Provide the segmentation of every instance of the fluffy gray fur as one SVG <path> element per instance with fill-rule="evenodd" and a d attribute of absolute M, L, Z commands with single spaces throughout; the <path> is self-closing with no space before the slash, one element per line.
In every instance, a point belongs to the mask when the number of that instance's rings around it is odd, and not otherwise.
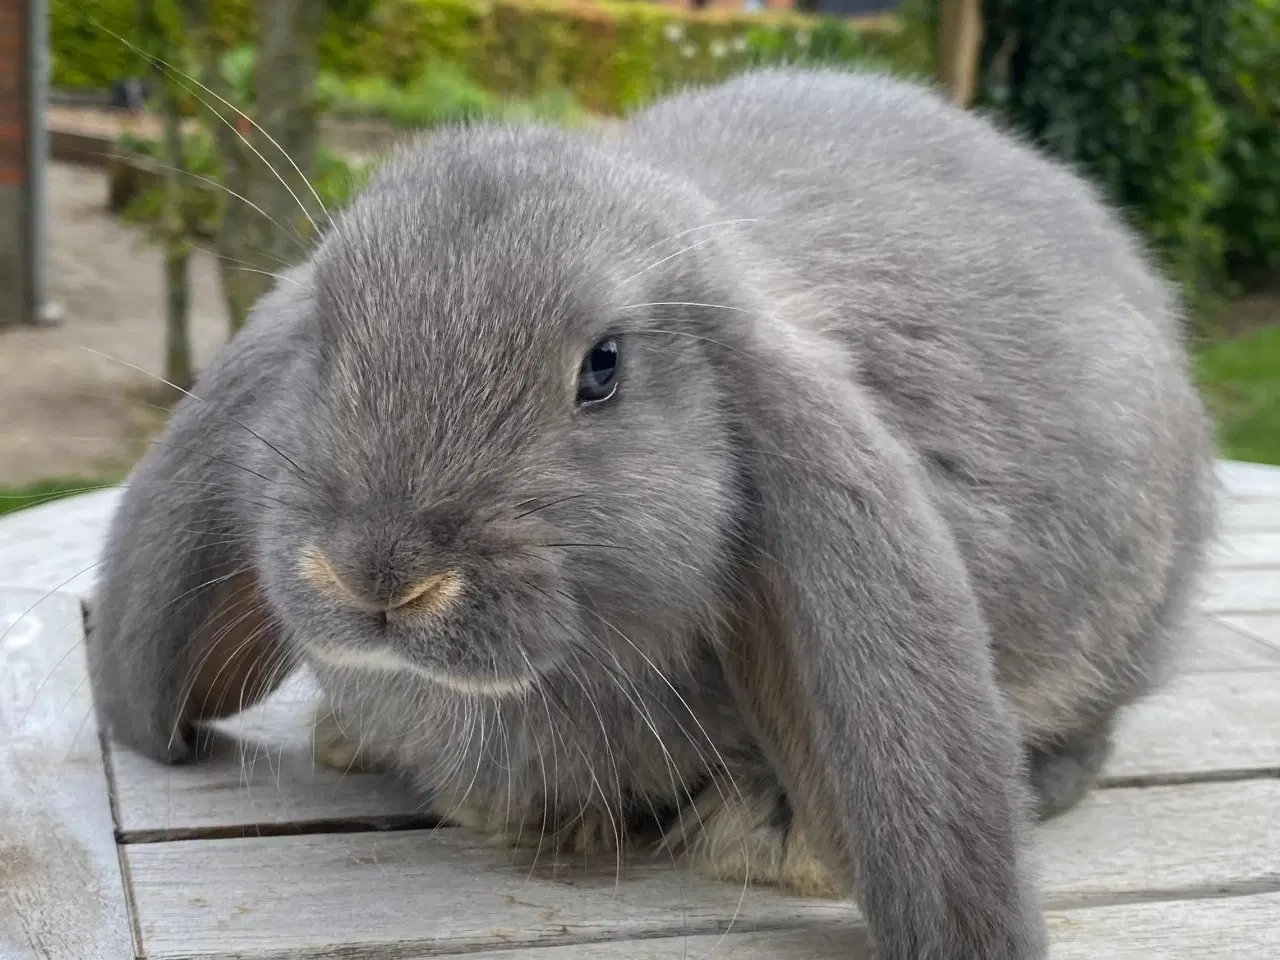
<path fill-rule="evenodd" d="M 1129 232 L 1076 175 L 917 86 L 876 76 L 777 69 L 674 97 L 631 118 L 620 136 L 487 126 L 438 134 L 398 156 L 336 222 L 313 258 L 263 300 L 136 470 L 110 532 L 89 649 L 99 706 L 116 739 L 165 762 L 188 758 L 196 718 L 188 696 L 232 573 L 261 595 L 260 677 L 311 660 L 347 735 L 413 780 L 442 813 L 496 831 L 541 833 L 581 821 L 611 824 L 703 795 L 739 809 L 783 811 L 745 826 L 784 847 L 797 829 L 832 876 L 854 888 L 884 960 L 1041 958 L 1046 938 L 1024 845 L 1030 821 L 1076 802 L 1102 764 L 1114 715 L 1161 680 L 1187 619 L 1213 511 L 1212 448 L 1203 410 L 1189 379 L 1176 300 Z M 399 618 L 353 609 L 298 574 L 306 544 L 319 544 L 343 583 L 374 605 L 446 567 L 463 575 L 460 600 L 431 616 Z M 574 399 L 582 355 L 606 335 L 620 343 L 620 391 L 608 405 L 580 410 Z M 405 669 L 347 669 L 314 659 L 317 648 L 394 654 Z M 428 677 L 527 685 L 507 697 L 462 693 Z"/>

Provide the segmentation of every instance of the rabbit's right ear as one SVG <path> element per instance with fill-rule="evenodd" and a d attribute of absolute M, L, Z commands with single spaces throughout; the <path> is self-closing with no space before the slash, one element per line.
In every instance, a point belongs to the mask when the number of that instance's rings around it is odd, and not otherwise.
<path fill-rule="evenodd" d="M 127 480 L 110 526 L 88 619 L 86 650 L 95 703 L 106 731 L 118 742 L 155 759 L 175 764 L 190 759 L 195 748 L 194 727 L 200 722 L 248 708 L 284 680 L 289 665 L 281 627 L 267 607 L 252 556 L 250 516 L 263 476 L 245 464 L 247 447 L 264 442 L 244 424 L 269 384 L 290 361 L 289 293 L 278 288 L 254 309 L 265 322 L 246 325 L 174 411 L 167 426 Z"/>
<path fill-rule="evenodd" d="M 203 452 L 185 453 L 170 446 L 155 447 L 127 483 L 107 542 L 96 593 L 89 612 L 86 648 L 95 703 L 107 732 L 119 743 L 165 763 L 189 761 L 195 749 L 195 728 L 199 723 L 245 709 L 269 693 L 284 678 L 286 658 L 280 630 L 261 595 L 256 576 L 243 559 L 241 543 L 209 519 L 219 513 L 226 483 L 210 480 Z"/>
<path fill-rule="evenodd" d="M 949 530 L 930 500 L 913 457 L 880 422 L 838 345 L 765 316 L 750 324 L 723 324 L 708 339 L 734 390 L 750 544 L 743 562 L 744 630 L 720 652 L 725 670 L 775 767 L 814 850 L 825 851 L 831 868 L 855 889 L 882 960 L 1032 960 L 1045 954 L 1045 926 L 1022 852 L 1027 821 L 1019 744 L 995 679 L 986 629 Z"/>

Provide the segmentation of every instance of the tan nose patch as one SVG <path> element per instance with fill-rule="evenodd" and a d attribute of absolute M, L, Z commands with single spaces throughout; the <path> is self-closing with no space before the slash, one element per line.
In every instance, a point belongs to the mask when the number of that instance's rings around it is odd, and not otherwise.
<path fill-rule="evenodd" d="M 459 573 L 451 570 L 435 573 L 421 580 L 393 602 L 384 606 L 358 596 L 343 583 L 322 551 L 315 544 L 308 544 L 299 554 L 299 572 L 302 577 L 326 595 L 340 603 L 373 612 L 393 612 L 399 615 L 433 613 L 442 610 L 455 600 L 462 592 L 463 582 Z"/>
<path fill-rule="evenodd" d="M 299 575 L 330 598 L 345 605 L 354 605 L 364 609 L 370 608 L 371 604 L 353 595 L 337 576 L 323 552 L 313 544 L 308 544 L 301 550 L 299 558 Z"/>
<path fill-rule="evenodd" d="M 408 591 L 403 597 L 391 605 L 391 610 L 407 612 L 438 612 L 453 602 L 462 592 L 462 579 L 455 571 L 444 571 L 425 578 Z"/>

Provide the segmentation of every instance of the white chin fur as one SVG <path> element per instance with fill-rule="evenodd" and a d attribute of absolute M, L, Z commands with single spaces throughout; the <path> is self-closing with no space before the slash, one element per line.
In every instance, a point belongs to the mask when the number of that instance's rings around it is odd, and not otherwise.
<path fill-rule="evenodd" d="M 308 652 L 326 666 L 351 670 L 414 674 L 453 691 L 474 696 L 503 697 L 520 694 L 530 690 L 534 683 L 533 677 L 523 677 L 511 680 L 484 680 L 457 677 L 419 666 L 388 650 L 362 650 L 328 647 L 310 646 Z"/>

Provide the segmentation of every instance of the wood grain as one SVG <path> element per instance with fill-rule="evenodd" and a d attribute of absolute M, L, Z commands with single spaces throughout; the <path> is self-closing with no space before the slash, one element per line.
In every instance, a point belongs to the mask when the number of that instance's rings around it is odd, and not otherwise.
<path fill-rule="evenodd" d="M 1206 900 L 1147 903 L 1051 912 L 1048 916 L 1053 960 L 1271 960 L 1280 955 L 1280 893 Z M 537 949 L 487 951 L 465 955 L 474 960 L 726 960 L 873 960 L 862 929 L 849 921 L 808 924 L 798 929 L 690 937 L 678 937 Z"/>
<path fill-rule="evenodd" d="M 245 713 L 218 723 L 212 752 L 197 762 L 179 767 L 164 766 L 112 744 L 108 753 L 114 781 L 116 807 L 122 839 L 129 843 L 203 836 L 251 835 L 292 829 L 301 830 L 396 827 L 427 822 L 420 814 L 420 801 L 392 778 L 366 773 L 346 773 L 315 765 L 312 755 L 311 730 L 318 691 L 311 676 L 300 672 L 266 701 Z"/>
<path fill-rule="evenodd" d="M 1280 673 L 1237 671 L 1185 675 L 1126 714 L 1116 732 L 1113 757 L 1104 772 L 1104 782 L 1176 782 L 1208 777 L 1280 775 Z"/>
<path fill-rule="evenodd" d="M 1050 914 L 1049 920 L 1053 944 L 1052 960 L 1235 960 L 1266 960 L 1280 956 L 1280 893 L 1203 900 L 1132 904 Z"/>
<path fill-rule="evenodd" d="M 1280 499 L 1270 497 L 1262 498 L 1231 498 L 1221 504 L 1219 514 L 1223 537 L 1230 537 L 1244 533 L 1280 532 Z"/>
<path fill-rule="evenodd" d="M 85 677 L 80 606 L 74 598 L 28 590 L 0 590 L 0 955 L 7 960 L 122 960 L 133 956 L 125 892 L 116 849 L 100 745 Z"/>
<path fill-rule="evenodd" d="M 481 846 L 462 831 L 442 830 L 145 844 L 126 847 L 147 957 L 418 957 L 484 949 L 505 949 L 629 938 L 722 933 L 740 903 L 739 887 L 695 882 L 671 864 L 630 865 L 618 884 L 611 866 L 563 867 L 558 873 L 512 864 L 508 854 Z M 1215 893 L 1280 889 L 1280 831 L 1275 830 L 1275 812 L 1280 806 L 1280 780 L 1099 791 L 1079 809 L 1041 828 L 1037 840 L 1048 907 L 1098 906 L 1135 899 L 1189 898 Z M 751 890 L 741 899 L 737 925 L 744 931 L 857 919 L 849 905 L 781 896 L 767 890 Z"/>
<path fill-rule="evenodd" d="M 1196 630 L 1193 641 L 1181 665 L 1181 672 L 1196 672 L 1246 670 L 1266 670 L 1280 668 L 1280 615 L 1276 615 L 1275 623 L 1277 641 L 1274 646 L 1269 643 L 1246 623 L 1242 625 L 1237 618 L 1203 617 Z"/>
<path fill-rule="evenodd" d="M 1211 614 L 1248 613 L 1280 613 L 1280 568 L 1217 569 L 1207 580 L 1203 609 Z"/>
<path fill-rule="evenodd" d="M 1227 615 L 1220 617 L 1223 622 L 1234 628 L 1242 631 L 1275 649 L 1280 650 L 1280 612 L 1269 614 L 1239 614 Z"/>
<path fill-rule="evenodd" d="M 222 725 L 227 734 L 209 759 L 184 767 L 166 767 L 114 747 L 110 751 L 121 835 L 127 842 L 284 832 L 291 824 L 301 830 L 426 826 L 419 801 L 402 785 L 378 775 L 343 773 L 313 766 L 309 736 L 314 689 L 301 677 L 274 699 Z M 1280 675 L 1269 670 L 1280 666 L 1280 652 L 1224 626 L 1220 635 L 1237 647 L 1215 646 L 1204 662 L 1224 667 L 1216 673 L 1189 673 L 1126 714 L 1116 735 L 1116 748 L 1104 782 L 1128 784 L 1137 779 L 1164 782 L 1280 772 Z M 1200 645 L 1207 650 L 1215 633 L 1206 629 Z"/>

